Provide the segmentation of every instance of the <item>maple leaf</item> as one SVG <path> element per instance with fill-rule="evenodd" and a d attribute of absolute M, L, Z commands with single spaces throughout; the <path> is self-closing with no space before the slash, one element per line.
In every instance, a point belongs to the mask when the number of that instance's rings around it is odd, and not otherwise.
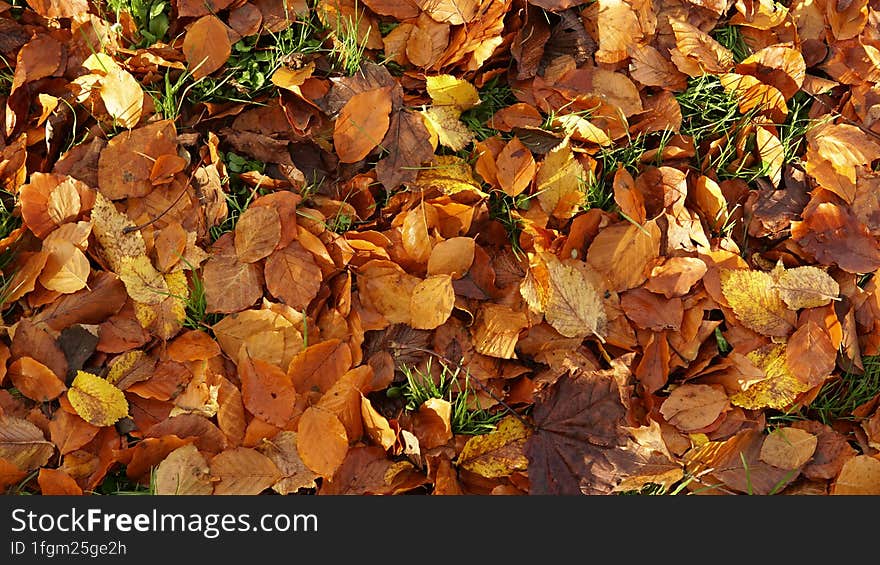
<path fill-rule="evenodd" d="M 620 360 L 615 360 L 615 367 L 604 371 L 587 371 L 563 375 L 552 385 L 537 395 L 533 415 L 535 430 L 526 442 L 525 450 L 532 494 L 609 494 L 631 469 L 625 453 L 627 435 L 624 430 L 626 410 L 620 398 L 620 387 L 614 375 L 626 369 Z"/>

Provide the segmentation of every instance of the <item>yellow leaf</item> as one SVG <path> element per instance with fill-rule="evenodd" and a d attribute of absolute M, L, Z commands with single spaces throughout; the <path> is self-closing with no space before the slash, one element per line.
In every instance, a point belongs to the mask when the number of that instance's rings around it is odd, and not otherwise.
<path fill-rule="evenodd" d="M 434 329 L 444 324 L 451 314 L 455 301 L 455 294 L 451 276 L 444 274 L 430 276 L 417 284 L 413 289 L 410 301 L 411 305 L 412 325 L 413 329 Z"/>
<path fill-rule="evenodd" d="M 789 310 L 776 289 L 772 275 L 766 272 L 743 269 L 722 269 L 720 276 L 723 295 L 740 321 L 750 329 L 767 336 L 787 336 L 794 327 L 795 318 L 793 311 Z"/>
<path fill-rule="evenodd" d="M 523 471 L 527 469 L 528 461 L 523 450 L 526 440 L 530 435 L 530 431 L 516 416 L 507 416 L 498 423 L 496 430 L 488 434 L 474 436 L 466 442 L 457 460 L 458 466 L 481 476 L 489 478 L 505 477 L 516 471 Z"/>
<path fill-rule="evenodd" d="M 115 424 L 118 420 L 127 416 L 129 408 L 127 401 L 122 391 L 104 379 L 90 373 L 82 371 L 78 371 L 67 393 L 68 400 L 79 416 L 90 423 L 97 426 L 109 426 Z"/>
<path fill-rule="evenodd" d="M 98 191 L 95 195 L 95 202 L 91 211 L 92 230 L 103 249 L 104 254 L 111 269 L 118 273 L 121 266 L 123 257 L 134 257 L 146 255 L 146 244 L 140 231 L 134 229 L 126 234 L 125 229 L 135 227 L 135 225 L 127 215 L 118 211 L 113 203 Z"/>
<path fill-rule="evenodd" d="M 93 53 L 81 65 L 86 68 L 99 73 L 100 95 L 108 114 L 113 117 L 117 125 L 128 128 L 132 128 L 137 125 L 140 120 L 144 101 L 144 92 L 139 83 L 133 76 L 117 64 L 111 56 L 103 53 Z"/>
<path fill-rule="evenodd" d="M 779 274 L 774 270 L 773 274 L 776 281 L 775 287 L 781 298 L 790 309 L 795 310 L 823 306 L 829 304 L 833 300 L 839 300 L 840 287 L 838 283 L 822 269 L 811 266 L 803 266 L 783 270 Z"/>
<path fill-rule="evenodd" d="M 142 326 L 161 339 L 168 340 L 179 332 L 186 317 L 186 301 L 189 295 L 189 288 L 186 277 L 183 271 L 176 271 L 163 276 L 163 281 L 167 286 L 167 290 L 161 302 L 157 305 L 149 304 L 135 301 L 135 313 Z"/>
<path fill-rule="evenodd" d="M 782 410 L 786 408 L 796 399 L 797 395 L 810 389 L 810 386 L 802 382 L 793 375 L 787 363 L 785 353 L 787 347 L 783 344 L 770 344 L 748 353 L 746 357 L 765 373 L 766 378 L 752 385 L 744 391 L 735 394 L 730 397 L 731 404 L 750 410 L 768 408 Z"/>
<path fill-rule="evenodd" d="M 457 78 L 451 75 L 426 76 L 426 87 L 435 107 L 446 106 L 456 109 L 459 113 L 472 108 L 481 102 L 477 89 L 466 81 Z"/>
<path fill-rule="evenodd" d="M 566 337 L 585 337 L 592 334 L 604 342 L 604 333 L 607 320 L 601 295 L 595 283 L 597 277 L 586 263 L 572 259 L 561 261 L 553 254 L 541 252 L 533 258 L 526 278 L 520 287 L 521 294 L 532 309 L 543 313 L 548 323 L 561 334 Z"/>
<path fill-rule="evenodd" d="M 779 187 L 781 180 L 782 167 L 784 163 L 784 155 L 785 151 L 780 139 L 766 128 L 762 126 L 758 126 L 756 130 L 757 148 L 767 175 L 775 187 Z"/>
<path fill-rule="evenodd" d="M 152 264 L 146 254 L 136 257 L 123 257 L 117 274 L 123 282 L 130 297 L 137 302 L 144 304 L 158 304 L 165 300 L 169 295 L 168 285 L 162 275 Z"/>
<path fill-rule="evenodd" d="M 585 192 L 579 189 L 586 179 L 586 172 L 580 163 L 575 159 L 568 140 L 566 140 L 547 154 L 536 175 L 537 193 L 537 198 L 543 210 L 555 218 L 566 219 L 571 218 L 585 201 Z"/>
<path fill-rule="evenodd" d="M 439 144 L 459 152 L 475 139 L 474 134 L 459 120 L 460 112 L 453 107 L 439 106 L 434 106 L 421 112 L 430 133 L 436 134 Z"/>
<path fill-rule="evenodd" d="M 447 195 L 453 195 L 464 192 L 472 193 L 477 199 L 488 198 L 488 195 L 481 190 L 480 184 L 473 176 L 471 168 L 468 163 L 459 157 L 451 155 L 436 155 L 433 160 L 430 167 L 420 171 L 416 183 L 422 190 L 435 189 Z"/>

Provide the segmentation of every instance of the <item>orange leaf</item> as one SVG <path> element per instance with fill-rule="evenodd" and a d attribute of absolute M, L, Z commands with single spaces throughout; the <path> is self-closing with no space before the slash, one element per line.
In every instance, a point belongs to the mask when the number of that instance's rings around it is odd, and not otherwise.
<path fill-rule="evenodd" d="M 214 489 L 214 495 L 257 495 L 273 485 L 281 478 L 281 473 L 277 466 L 266 456 L 253 449 L 244 447 L 239 447 L 220 453 L 210 461 L 211 474 L 218 479 Z"/>
<path fill-rule="evenodd" d="M 202 267 L 202 278 L 206 295 L 206 310 L 210 313 L 229 313 L 241 311 L 251 306 L 262 297 L 263 275 L 259 264 L 241 262 L 235 253 L 232 233 L 226 233 L 217 240 L 212 248 L 213 253 Z"/>
<path fill-rule="evenodd" d="M 13 385 L 26 397 L 39 402 L 46 402 L 54 399 L 61 395 L 67 388 L 64 383 L 53 371 L 41 363 L 29 357 L 20 357 L 10 365 L 8 371 Z"/>
<path fill-rule="evenodd" d="M 382 141 L 390 125 L 391 99 L 391 86 L 381 87 L 356 94 L 346 103 L 335 120 L 333 143 L 340 160 L 344 163 L 354 163 L 363 159 Z"/>
<path fill-rule="evenodd" d="M 309 469 L 324 478 L 331 478 L 343 461 L 348 451 L 349 440 L 344 426 L 334 414 L 325 410 L 313 406 L 308 408 L 299 419 L 297 431 L 297 449 L 302 460 Z"/>
<path fill-rule="evenodd" d="M 536 171 L 536 163 L 529 149 L 515 135 L 505 146 L 496 159 L 497 177 L 501 190 L 510 196 L 516 196 L 525 191 L 531 183 Z"/>
<path fill-rule="evenodd" d="M 212 15 L 205 15 L 194 22 L 189 28 L 184 39 L 182 49 L 186 59 L 188 69 L 192 75 L 193 79 L 197 80 L 210 74 L 217 70 L 225 64 L 231 53 L 231 44 L 228 37 L 226 25 L 219 19 Z"/>
<path fill-rule="evenodd" d="M 291 362 L 287 373 L 290 377 L 295 389 L 302 392 L 306 391 L 317 390 L 323 394 L 328 390 L 351 368 L 352 360 L 351 350 L 347 344 L 339 339 L 330 339 L 310 346 L 298 354 Z"/>
<path fill-rule="evenodd" d="M 251 359 L 245 356 L 239 360 L 239 374 L 242 383 L 241 390 L 244 404 L 251 413 L 263 420 L 279 427 L 283 427 L 292 417 L 295 410 L 296 392 L 289 376 L 278 367 L 257 359 Z"/>
<path fill-rule="evenodd" d="M 467 273 L 474 261 L 475 249 L 475 239 L 467 237 L 454 237 L 437 243 L 432 250 L 427 263 L 427 275 L 443 274 L 450 275 L 454 281 L 459 279 Z"/>
<path fill-rule="evenodd" d="M 621 291 L 636 287 L 647 279 L 647 265 L 650 260 L 658 256 L 661 233 L 655 221 L 651 220 L 640 226 L 624 223 L 614 224 L 600 231 L 587 250 L 587 262 L 609 279 L 611 290 Z"/>
<path fill-rule="evenodd" d="M 46 495 L 79 496 L 83 494 L 83 490 L 69 474 L 59 469 L 41 468 L 37 478 L 40 489 L 40 494 L 46 496 Z"/>
<path fill-rule="evenodd" d="M 65 410 L 57 410 L 49 424 L 49 431 L 52 442 L 57 446 L 59 453 L 63 455 L 79 449 L 90 442 L 97 434 L 100 428 L 91 424 L 80 417 Z"/>

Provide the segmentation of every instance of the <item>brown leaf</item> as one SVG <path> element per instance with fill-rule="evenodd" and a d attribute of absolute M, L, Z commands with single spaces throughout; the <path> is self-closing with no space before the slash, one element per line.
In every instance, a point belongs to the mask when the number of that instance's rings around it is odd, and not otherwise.
<path fill-rule="evenodd" d="M 812 458 L 817 446 L 817 437 L 799 428 L 783 427 L 775 430 L 766 437 L 761 447 L 760 460 L 766 463 L 782 469 L 798 469 L 802 467 Z"/>
<path fill-rule="evenodd" d="M 830 491 L 830 495 L 875 495 L 880 494 L 880 459 L 867 455 L 858 455 L 847 460 L 844 464 L 839 474 L 833 482 Z"/>
<path fill-rule="evenodd" d="M 291 362 L 287 373 L 291 378 L 294 388 L 302 394 L 308 391 L 317 390 L 324 394 L 351 368 L 352 362 L 351 350 L 347 344 L 339 339 L 332 339 L 311 345 L 298 354 Z"/>
<path fill-rule="evenodd" d="M 272 460 L 252 448 L 239 447 L 219 453 L 210 462 L 211 475 L 219 480 L 214 487 L 214 495 L 257 495 L 273 485 L 281 478 L 281 472 Z"/>
<path fill-rule="evenodd" d="M 797 379 L 811 387 L 821 384 L 830 376 L 835 367 L 837 358 L 837 348 L 835 348 L 827 331 L 812 321 L 807 321 L 790 336 L 787 343 L 785 352 L 786 362 Z"/>
<path fill-rule="evenodd" d="M 865 273 L 872 272 L 880 268 L 880 243 L 854 215 L 849 209 L 829 202 L 824 202 L 809 207 L 803 212 L 803 221 L 792 221 L 791 236 L 796 243 L 815 256 L 816 260 L 823 265 L 836 265 L 849 273 Z"/>
<path fill-rule="evenodd" d="M 55 450 L 53 444 L 47 441 L 42 431 L 34 424 L 24 419 L 7 416 L 0 416 L 0 458 L 22 470 L 29 471 L 41 467 L 47 463 Z"/>
<path fill-rule="evenodd" d="M 680 297 L 686 295 L 696 283 L 700 281 L 707 271 L 707 267 L 704 261 L 698 258 L 690 257 L 669 257 L 663 264 L 653 267 L 646 282 L 645 287 L 649 291 L 662 294 L 667 298 Z"/>
<path fill-rule="evenodd" d="M 720 415 L 731 408 L 728 397 L 722 386 L 685 383 L 675 388 L 661 405 L 660 412 L 668 422 L 685 432 L 692 432 L 708 426 L 717 420 Z"/>
<path fill-rule="evenodd" d="M 299 311 L 305 311 L 311 302 L 317 295 L 322 283 L 323 275 L 312 253 L 305 249 L 299 241 L 292 241 L 289 245 L 272 253 L 267 258 L 265 264 L 265 275 L 266 285 L 271 295 L 281 300 L 289 306 Z"/>
<path fill-rule="evenodd" d="M 597 270 L 606 276 L 610 283 L 610 290 L 620 292 L 640 285 L 647 279 L 647 263 L 659 255 L 660 231 L 655 221 L 648 221 L 642 227 L 626 223 L 619 223 L 606 227 L 594 238 L 587 251 L 587 262 Z"/>
<path fill-rule="evenodd" d="M 237 222 L 234 231 L 234 246 L 239 260 L 245 263 L 253 263 L 270 255 L 275 249 L 281 238 L 281 220 L 277 210 L 267 206 L 249 207 L 242 213 Z"/>
<path fill-rule="evenodd" d="M 429 482 L 424 474 L 418 471 L 407 461 L 394 462 L 387 458 L 383 448 L 372 446 L 357 446 L 350 450 L 335 474 L 324 483 L 319 493 L 328 495 L 353 494 L 361 495 L 370 494 L 398 494 L 412 490 Z"/>
<path fill-rule="evenodd" d="M 289 431 L 281 431 L 269 440 L 264 440 L 256 449 L 275 463 L 281 473 L 281 478 L 271 488 L 280 495 L 295 493 L 301 489 L 307 489 L 316 488 L 316 476 L 302 461 L 297 450 L 297 436 L 295 432 Z"/>
<path fill-rule="evenodd" d="M 163 154 L 177 154 L 177 135 L 174 122 L 170 120 L 162 120 L 125 132 L 113 137 L 101 152 L 98 164 L 98 189 L 107 199 L 116 200 L 124 198 L 145 196 L 154 188 L 150 178 L 154 160 Z"/>
<path fill-rule="evenodd" d="M 244 263 L 238 260 L 234 247 L 232 233 L 226 233 L 217 240 L 212 248 L 212 254 L 202 268 L 202 278 L 206 295 L 206 311 L 213 313 L 232 313 L 247 309 L 262 297 L 263 275 L 260 265 L 252 263 Z"/>
<path fill-rule="evenodd" d="M 618 456 L 625 445 L 625 434 L 622 429 L 625 421 L 626 410 L 621 401 L 619 385 L 614 376 L 624 366 L 615 359 L 615 367 L 606 371 L 579 372 L 562 376 L 552 385 L 536 395 L 534 414 L 535 430 L 526 442 L 525 453 L 529 461 L 528 470 L 532 494 L 607 494 L 628 474 L 625 463 L 620 462 Z"/>
<path fill-rule="evenodd" d="M 204 457 L 192 443 L 188 443 L 173 450 L 161 461 L 156 469 L 155 482 L 156 495 L 211 495 L 214 490 L 214 485 L 211 479 L 210 468 Z"/>
<path fill-rule="evenodd" d="M 126 476 L 131 479 L 142 483 L 148 481 L 151 470 L 158 465 L 172 452 L 181 446 L 193 443 L 193 438 L 184 440 L 174 435 L 167 435 L 159 437 L 144 438 L 133 446 L 122 451 L 119 458 L 125 461 L 126 467 Z"/>
<path fill-rule="evenodd" d="M 703 477 L 702 482 L 712 484 L 719 481 L 729 488 L 738 492 L 759 495 L 765 495 L 779 491 L 796 478 L 799 470 L 780 469 L 763 462 L 759 457 L 766 436 L 758 430 L 746 429 L 723 441 L 711 441 L 691 449 L 684 455 L 686 471 Z"/>
<path fill-rule="evenodd" d="M 196 80 L 211 74 L 225 64 L 231 54 L 231 45 L 227 32 L 227 28 L 220 19 L 211 14 L 203 16 L 194 22 L 188 29 L 182 45 L 182 49 L 187 61 L 187 67 L 192 76 Z"/>
<path fill-rule="evenodd" d="M 345 163 L 353 163 L 365 158 L 384 139 L 390 124 L 391 102 L 391 87 L 382 87 L 359 93 L 351 97 L 340 112 L 335 121 L 333 143 L 340 160 Z"/>
<path fill-rule="evenodd" d="M 303 462 L 311 471 L 324 478 L 332 477 L 344 460 L 348 451 L 349 440 L 344 426 L 334 414 L 325 410 L 315 407 L 309 407 L 300 417 L 297 428 L 297 450 Z"/>
<path fill-rule="evenodd" d="M 402 184 L 408 184 L 414 182 L 418 175 L 418 169 L 426 162 L 430 160 L 433 153 L 433 148 L 429 140 L 429 134 L 424 121 L 420 114 L 404 109 L 399 111 L 392 113 L 387 133 L 379 146 L 388 150 L 389 154 L 378 162 L 376 166 L 377 179 L 387 191 L 394 191 Z"/>
<path fill-rule="evenodd" d="M 49 431 L 51 440 L 56 446 L 60 454 L 64 455 L 79 449 L 89 443 L 97 434 L 100 428 L 89 423 L 77 415 L 63 410 L 57 410 L 49 424 Z"/>

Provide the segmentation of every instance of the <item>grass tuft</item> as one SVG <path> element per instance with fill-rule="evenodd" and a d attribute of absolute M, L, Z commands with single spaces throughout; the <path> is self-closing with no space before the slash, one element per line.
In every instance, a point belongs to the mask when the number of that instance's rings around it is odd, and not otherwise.
<path fill-rule="evenodd" d="M 752 50 L 745 41 L 739 27 L 735 25 L 726 25 L 713 30 L 710 35 L 723 46 L 732 52 L 735 62 L 740 63 L 752 54 Z"/>
<path fill-rule="evenodd" d="M 476 394 L 470 383 L 470 374 L 459 366 L 454 369 L 445 364 L 441 363 L 442 368 L 437 382 L 431 377 L 431 359 L 429 359 L 427 368 L 424 372 L 406 365 L 401 368 L 407 380 L 400 387 L 388 389 L 389 396 L 400 395 L 406 400 L 406 411 L 417 411 L 422 404 L 433 398 L 444 399 L 452 404 L 451 425 L 453 434 L 476 435 L 489 433 L 495 430 L 497 422 L 503 418 L 505 412 L 492 412 L 482 409 L 470 409 L 469 407 Z"/>

